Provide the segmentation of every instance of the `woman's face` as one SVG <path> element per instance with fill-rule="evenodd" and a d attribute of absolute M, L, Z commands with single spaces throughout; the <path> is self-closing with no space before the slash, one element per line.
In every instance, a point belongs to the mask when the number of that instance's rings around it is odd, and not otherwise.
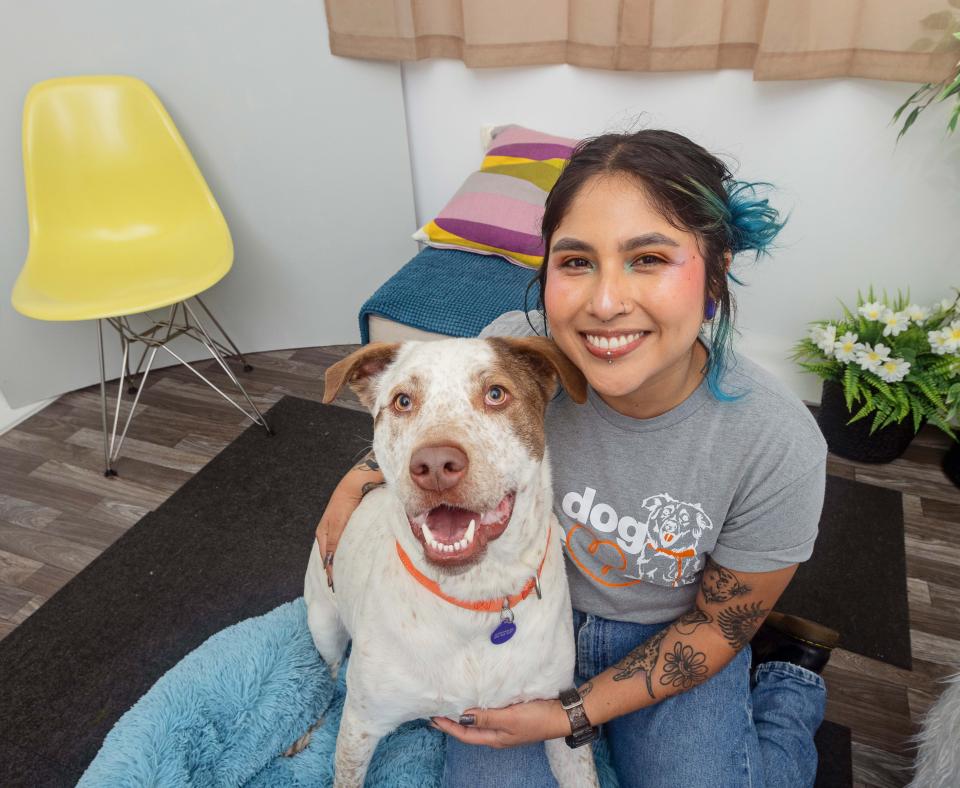
<path fill-rule="evenodd" d="M 548 257 L 544 302 L 551 332 L 560 349 L 580 368 L 593 388 L 612 408 L 629 415 L 655 415 L 680 403 L 700 382 L 706 353 L 697 340 L 705 309 L 705 264 L 694 235 L 675 228 L 651 206 L 643 190 L 626 176 L 595 176 L 582 186 L 553 235 Z"/>

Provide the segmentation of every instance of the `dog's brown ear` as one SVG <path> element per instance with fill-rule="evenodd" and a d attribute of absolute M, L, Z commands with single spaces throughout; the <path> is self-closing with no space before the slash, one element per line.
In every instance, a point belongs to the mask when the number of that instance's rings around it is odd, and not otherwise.
<path fill-rule="evenodd" d="M 363 405 L 370 409 L 375 401 L 375 380 L 394 359 L 400 346 L 396 343 L 371 343 L 360 349 L 328 368 L 325 375 L 325 387 L 322 401 L 327 404 L 333 401 L 345 383 L 355 392 Z"/>
<path fill-rule="evenodd" d="M 586 379 L 582 373 L 562 352 L 552 339 L 539 336 L 530 337 L 498 337 L 487 340 L 495 345 L 499 344 L 512 354 L 519 355 L 532 363 L 533 369 L 539 373 L 547 391 L 551 394 L 557 379 L 574 402 L 581 404 L 586 401 Z"/>

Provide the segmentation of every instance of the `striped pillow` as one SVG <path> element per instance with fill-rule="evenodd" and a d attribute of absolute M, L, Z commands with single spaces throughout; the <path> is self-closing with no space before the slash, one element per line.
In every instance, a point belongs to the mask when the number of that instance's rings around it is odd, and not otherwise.
<path fill-rule="evenodd" d="M 501 256 L 519 266 L 537 267 L 542 263 L 543 249 L 540 228 L 546 198 L 578 141 L 549 135 L 514 125 L 494 129 L 491 143 L 479 171 L 471 174 L 437 217 L 415 233 L 414 239 L 437 248 L 451 248 Z"/>

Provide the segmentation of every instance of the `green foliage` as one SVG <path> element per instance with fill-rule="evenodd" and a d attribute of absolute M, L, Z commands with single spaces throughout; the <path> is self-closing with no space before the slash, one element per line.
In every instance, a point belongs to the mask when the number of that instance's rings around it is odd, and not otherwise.
<path fill-rule="evenodd" d="M 948 133 L 953 133 L 960 118 L 960 61 L 947 78 L 938 83 L 924 83 L 897 109 L 892 118 L 891 124 L 898 123 L 906 110 L 912 106 L 897 136 L 897 143 L 918 118 L 921 113 L 933 102 L 941 102 L 953 99 L 954 105 L 947 126 Z M 957 31 L 958 20 L 949 10 L 929 15 L 920 23 L 932 29 L 944 31 L 947 35 L 941 45 L 951 46 L 952 39 L 960 39 L 960 32 Z M 928 45 L 933 45 L 933 41 L 928 41 Z"/>
<path fill-rule="evenodd" d="M 936 349 L 931 343 L 937 335 L 950 337 L 951 325 L 960 327 L 960 290 L 955 299 L 942 302 L 904 322 L 911 304 L 909 291 L 890 298 L 885 291 L 880 298 L 870 286 L 866 294 L 858 293 L 856 312 L 840 302 L 842 317 L 836 321 L 814 321 L 809 336 L 795 344 L 793 357 L 801 367 L 823 379 L 837 381 L 842 387 L 851 423 L 871 418 L 871 432 L 909 419 L 915 433 L 925 421 L 937 427 L 956 440 L 955 428 L 960 410 L 960 347 L 952 338 L 949 347 Z M 896 326 L 888 325 L 888 318 L 896 318 L 898 312 L 900 321 Z M 890 363 L 889 367 L 877 361 L 871 351 Z M 841 339 L 852 339 L 845 348 Z M 877 317 L 868 316 L 872 308 Z"/>

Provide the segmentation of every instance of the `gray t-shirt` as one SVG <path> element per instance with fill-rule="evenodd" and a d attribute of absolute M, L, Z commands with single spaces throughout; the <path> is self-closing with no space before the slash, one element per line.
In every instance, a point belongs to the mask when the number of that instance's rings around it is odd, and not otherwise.
<path fill-rule="evenodd" d="M 800 400 L 768 372 L 741 357 L 723 379 L 724 390 L 744 396 L 728 403 L 714 398 L 705 381 L 680 405 L 657 417 L 637 420 L 614 411 L 591 388 L 585 405 L 578 405 L 561 392 L 547 410 L 547 439 L 552 467 L 555 511 L 564 530 L 568 573 L 574 608 L 616 620 L 655 623 L 674 619 L 692 607 L 707 555 L 726 568 L 749 572 L 773 571 L 806 560 L 812 553 L 823 501 L 827 446 L 812 416 Z M 485 329 L 481 336 L 532 334 L 524 313 L 507 313 Z"/>

